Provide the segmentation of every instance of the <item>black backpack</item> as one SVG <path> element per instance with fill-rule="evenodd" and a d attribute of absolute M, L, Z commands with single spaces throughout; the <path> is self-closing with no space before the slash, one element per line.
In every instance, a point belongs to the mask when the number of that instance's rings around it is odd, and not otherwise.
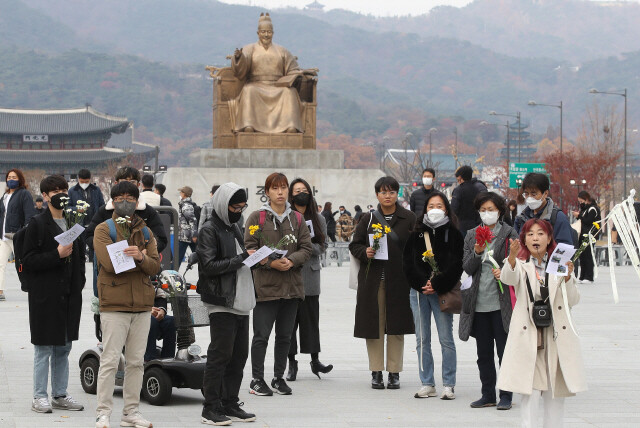
<path fill-rule="evenodd" d="M 196 218 L 196 224 L 199 224 L 200 222 L 201 212 L 202 208 L 194 202 L 191 202 L 192 205 L 194 209 L 194 214 Z"/>
<path fill-rule="evenodd" d="M 24 243 L 27 227 L 25 226 L 16 232 L 13 237 L 14 254 L 15 260 L 15 265 L 20 283 L 21 283 L 21 290 L 25 292 L 29 292 L 29 287 L 33 278 L 33 272 L 30 272 L 23 267 L 24 253 Z M 44 238 L 44 223 L 39 215 L 32 217 L 31 221 L 36 223 L 38 236 L 37 244 L 39 248 L 42 246 Z"/>

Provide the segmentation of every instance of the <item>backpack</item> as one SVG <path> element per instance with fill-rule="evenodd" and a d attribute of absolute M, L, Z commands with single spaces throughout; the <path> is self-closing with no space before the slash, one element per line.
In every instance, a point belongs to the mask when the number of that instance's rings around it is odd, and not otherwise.
<path fill-rule="evenodd" d="M 574 248 L 579 248 L 580 243 L 580 239 L 579 234 L 575 229 L 571 227 L 570 230 L 572 241 Z M 554 206 L 552 210 L 552 213 L 550 218 L 550 222 L 553 227 L 555 227 L 555 223 L 557 219 L 558 213 L 562 211 L 559 207 L 555 206 Z"/>
<path fill-rule="evenodd" d="M 29 292 L 29 288 L 33 273 L 23 268 L 24 250 L 24 240 L 27 227 L 23 227 L 14 234 L 13 239 L 15 265 L 19 280 L 21 284 L 21 290 L 25 292 Z M 37 224 L 37 246 L 41 248 L 44 238 L 44 221 L 39 220 L 40 215 L 32 217 L 32 220 Z"/>
<path fill-rule="evenodd" d="M 192 201 L 190 202 L 192 205 L 194 210 L 194 214 L 196 219 L 196 223 L 197 225 L 201 223 L 200 222 L 202 208 L 194 202 Z"/>
<path fill-rule="evenodd" d="M 95 252 L 94 251 L 93 264 L 93 288 L 94 296 L 98 298 L 98 290 L 97 285 L 100 265 L 98 264 L 97 259 Z M 115 243 L 117 238 L 117 231 L 116 226 L 114 220 L 111 218 L 105 221 L 109 227 L 109 232 L 111 240 Z M 145 225 L 142 230 L 144 236 L 145 246 L 147 245 L 150 240 L 150 233 L 148 227 Z"/>

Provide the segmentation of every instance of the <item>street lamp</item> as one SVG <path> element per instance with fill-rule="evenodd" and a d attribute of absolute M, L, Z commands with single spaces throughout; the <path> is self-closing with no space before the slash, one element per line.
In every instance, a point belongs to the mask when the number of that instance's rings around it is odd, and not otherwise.
<path fill-rule="evenodd" d="M 497 116 L 501 116 L 512 117 L 516 118 L 518 125 L 518 162 L 522 161 L 521 160 L 521 115 L 519 111 L 517 111 L 515 115 L 509 114 L 498 113 L 495 111 L 491 111 L 490 110 L 489 115 Z M 509 163 L 509 144 L 507 147 L 507 160 Z"/>
<path fill-rule="evenodd" d="M 586 187 L 587 182 L 586 179 L 583 179 L 579 182 L 573 179 L 570 180 L 570 185 L 574 186 L 578 188 L 578 191 L 579 193 L 582 187 Z"/>
<path fill-rule="evenodd" d="M 616 95 L 624 97 L 624 149 L 623 182 L 623 186 L 624 198 L 628 197 L 627 190 L 627 90 L 626 88 L 621 91 L 606 92 L 608 91 L 601 91 L 594 89 L 589 90 L 589 94 L 595 94 Z"/>
<path fill-rule="evenodd" d="M 560 112 L 560 159 L 562 162 L 563 146 L 563 102 L 561 101 L 560 100 L 559 105 L 553 104 L 546 104 L 538 103 L 532 100 L 528 102 L 528 105 L 533 107 L 538 106 L 543 106 L 559 108 Z"/>
<path fill-rule="evenodd" d="M 430 128 L 429 131 L 429 167 L 433 168 L 432 159 L 432 134 L 438 132 L 436 128 Z"/>

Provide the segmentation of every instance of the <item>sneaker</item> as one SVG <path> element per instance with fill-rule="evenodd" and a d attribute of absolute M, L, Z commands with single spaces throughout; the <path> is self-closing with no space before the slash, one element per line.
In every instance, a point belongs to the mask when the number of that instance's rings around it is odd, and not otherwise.
<path fill-rule="evenodd" d="M 225 406 L 223 409 L 224 413 L 231 421 L 238 422 L 252 422 L 256 420 L 256 415 L 245 411 L 240 407 L 245 404 L 241 402 Z"/>
<path fill-rule="evenodd" d="M 52 407 L 48 399 L 48 397 L 42 397 L 44 398 L 39 398 L 35 399 L 34 397 L 32 404 L 32 410 L 38 413 L 52 413 Z"/>
<path fill-rule="evenodd" d="M 232 420 L 224 414 L 222 408 L 204 407 L 201 416 L 201 423 L 210 425 L 219 426 L 224 426 L 232 424 Z"/>
<path fill-rule="evenodd" d="M 97 416 L 96 421 L 95 428 L 110 428 L 110 419 L 109 415 L 105 414 L 102 414 Z"/>
<path fill-rule="evenodd" d="M 288 386 L 283 378 L 273 378 L 271 384 L 272 388 L 274 388 L 276 393 L 280 394 L 281 395 L 291 395 L 292 393 L 292 389 Z"/>
<path fill-rule="evenodd" d="M 422 386 L 414 396 L 416 398 L 425 398 L 438 396 L 437 395 L 435 386 Z"/>
<path fill-rule="evenodd" d="M 84 410 L 84 406 L 75 401 L 71 396 L 68 395 L 64 397 L 53 398 L 51 402 L 53 408 L 58 409 L 72 411 L 80 411 Z"/>
<path fill-rule="evenodd" d="M 502 396 L 497 406 L 497 410 L 508 410 L 512 408 L 512 401 L 511 397 L 507 396 L 503 397 Z"/>
<path fill-rule="evenodd" d="M 449 387 L 445 386 L 444 389 L 444 390 L 440 398 L 443 400 L 455 400 L 454 387 Z"/>
<path fill-rule="evenodd" d="M 471 403 L 470 406 L 472 408 L 480 408 L 491 407 L 496 406 L 496 401 L 495 399 L 491 400 L 483 396 L 479 399 Z"/>
<path fill-rule="evenodd" d="M 250 384 L 250 393 L 259 396 L 272 396 L 273 392 L 262 378 L 258 379 L 253 379 Z"/>
<path fill-rule="evenodd" d="M 126 427 L 145 428 L 151 428 L 153 427 L 152 423 L 144 418 L 139 411 L 135 411 L 130 413 L 126 415 L 123 415 L 121 421 L 120 426 Z"/>

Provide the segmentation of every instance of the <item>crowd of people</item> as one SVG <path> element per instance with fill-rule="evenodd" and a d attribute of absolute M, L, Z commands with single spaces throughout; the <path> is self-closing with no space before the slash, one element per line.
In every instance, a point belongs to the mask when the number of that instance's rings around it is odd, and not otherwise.
<path fill-rule="evenodd" d="M 266 203 L 246 216 L 248 196 L 242 184 L 226 183 L 211 187 L 211 199 L 200 207 L 191 199 L 194 190 L 186 185 L 179 189 L 178 219 L 179 261 L 189 248 L 199 257 L 197 291 L 209 314 L 211 336 L 203 379 L 204 403 L 200 422 L 212 425 L 254 421 L 257 416 L 242 409 L 239 394 L 246 362 L 251 354 L 250 393 L 257 396 L 290 395 L 299 370 L 297 353 L 310 354 L 310 371 L 319 378 L 334 368 L 321 362 L 320 320 L 321 268 L 320 258 L 336 235 L 336 213 L 354 219 L 349 238 L 357 290 L 353 336 L 365 339 L 373 389 L 400 389 L 405 334 L 415 335 L 420 387 L 414 397 L 455 400 L 457 361 L 453 316 L 460 313 L 458 337 L 463 341 L 475 337 L 481 397 L 469 404 L 473 408 L 511 409 L 513 392 L 522 394 L 522 426 L 537 426 L 539 397 L 544 400 L 544 426 L 562 426 L 564 398 L 587 389 L 579 342 L 568 318 L 569 309 L 580 300 L 572 263 L 567 263 L 565 276 L 548 275 L 544 269 L 557 243 L 578 244 L 568 217 L 551 198 L 549 179 L 545 174 L 529 173 L 522 182 L 523 205 L 488 190 L 467 165 L 456 170 L 457 185 L 450 198 L 434 188 L 436 172 L 428 167 L 423 173 L 422 187 L 413 192 L 405 209 L 398 201 L 400 185 L 393 177 L 382 177 L 371 187 L 379 205 L 355 208 L 353 216 L 343 205 L 335 212 L 328 201 L 321 210 L 312 194 L 312 186 L 301 177 L 291 181 L 282 173 L 271 173 L 265 180 Z M 21 285 L 29 294 L 29 317 L 34 354 L 33 411 L 51 413 L 53 409 L 81 410 L 85 407 L 67 393 L 71 342 L 78 339 L 85 274 L 85 250 L 94 262 L 95 310 L 103 347 L 97 381 L 96 428 L 110 427 L 114 381 L 123 346 L 126 360 L 121 426 L 149 427 L 153 426 L 138 410 L 145 360 L 175 355 L 175 327 L 163 291 L 153 287 L 150 279 L 161 271 L 160 255 L 170 240 L 155 207 L 171 204 L 163 195 L 167 188 L 130 166 L 117 171 L 106 203 L 87 170 L 81 170 L 72 188 L 62 176 L 46 176 L 40 183 L 40 195 L 35 205 L 22 173 L 15 168 L 5 175 L 7 187 L 0 205 L 0 300 L 4 300 L 4 270 L 11 252 L 22 266 Z M 601 216 L 596 203 L 585 190 L 578 195 L 580 209 L 571 214 L 582 221 L 583 232 Z M 128 242 L 123 254 L 132 258 L 136 267 L 117 273 L 106 247 L 123 239 Z M 442 353 L 442 390 L 437 389 L 431 343 L 431 317 L 435 322 Z M 77 222 L 86 228 L 80 238 L 65 246 L 54 238 L 72 227 L 69 206 Z M 265 355 L 273 331 L 274 363 L 271 382 L 265 381 Z M 591 253 L 582 254 L 580 280 L 593 282 Z M 251 267 L 243 262 L 265 245 L 275 251 Z M 537 319 L 536 310 L 545 304 L 553 322 Z M 161 356 L 156 353 L 157 338 L 164 338 Z M 493 357 L 497 352 L 500 368 L 498 375 Z M 47 392 L 51 366 L 51 401 Z"/>

